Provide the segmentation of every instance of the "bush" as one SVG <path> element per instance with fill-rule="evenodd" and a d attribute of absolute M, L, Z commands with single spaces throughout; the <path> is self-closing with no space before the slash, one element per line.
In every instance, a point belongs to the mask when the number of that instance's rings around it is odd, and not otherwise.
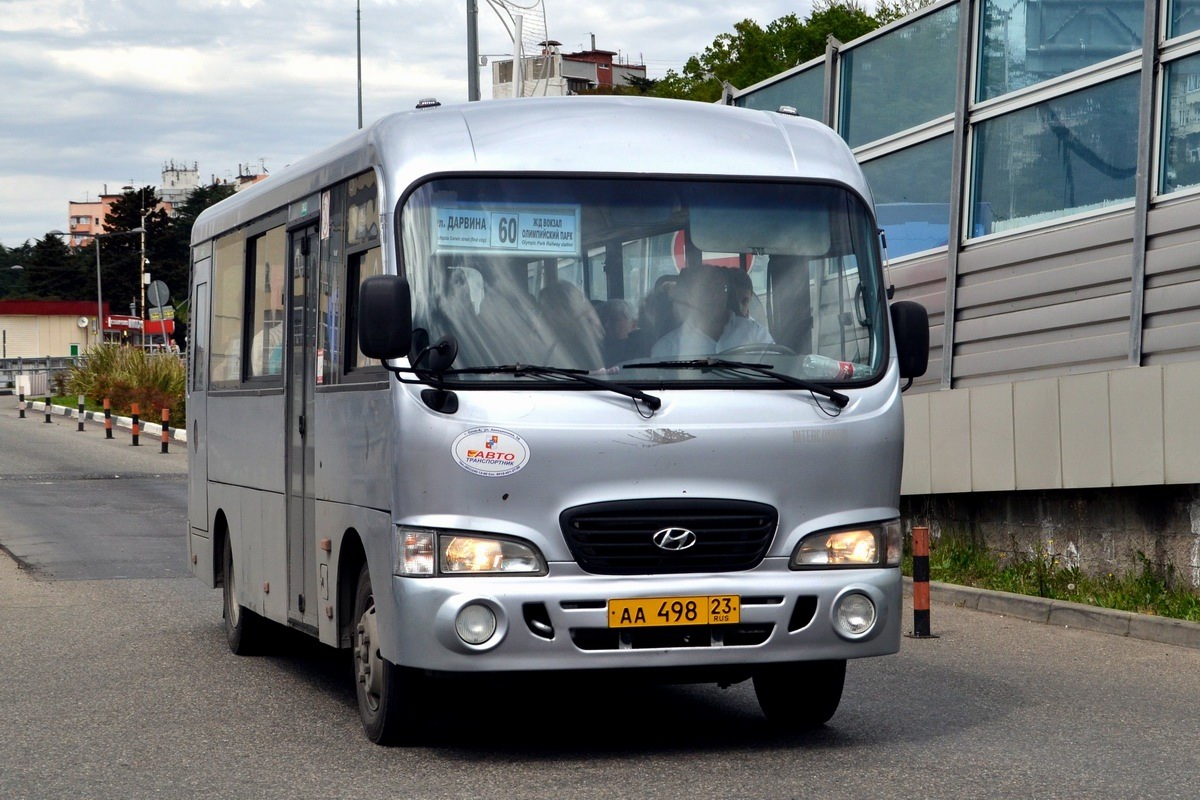
<path fill-rule="evenodd" d="M 148 353 L 141 349 L 110 344 L 90 348 L 70 371 L 67 383 L 69 393 L 83 395 L 99 405 L 107 398 L 114 414 L 131 415 L 133 403 L 138 403 L 140 415 L 145 419 L 156 418 L 161 408 L 169 408 L 171 420 L 178 426 L 186 417 L 186 369 L 179 356 L 168 352 Z"/>

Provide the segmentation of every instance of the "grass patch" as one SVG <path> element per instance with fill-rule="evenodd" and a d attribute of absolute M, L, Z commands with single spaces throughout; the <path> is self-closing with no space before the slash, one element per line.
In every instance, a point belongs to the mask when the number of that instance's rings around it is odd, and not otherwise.
<path fill-rule="evenodd" d="M 1085 574 L 1075 567 L 1066 566 L 1057 555 L 1040 544 L 1037 552 L 1021 553 L 997 553 L 968 539 L 952 536 L 943 536 L 930 543 L 930 580 L 973 587 L 1082 603 L 1100 607 L 1177 619 L 1200 622 L 1200 594 L 1186 587 L 1177 586 L 1172 566 L 1158 571 L 1144 553 L 1137 552 L 1138 568 L 1120 576 L 1110 573 L 1098 576 Z M 907 543 L 903 566 L 904 574 L 911 576 L 911 544 Z"/>
<path fill-rule="evenodd" d="M 139 405 L 139 416 L 148 420 L 161 419 L 161 409 L 169 408 L 171 420 L 181 421 L 185 419 L 186 370 L 183 362 L 177 355 L 169 353 L 148 353 L 142 349 L 106 344 L 91 348 L 70 371 L 60 387 L 56 387 L 55 399 L 72 408 L 77 408 L 79 394 L 85 397 L 85 410 L 101 410 L 105 399 L 109 399 L 112 415 L 130 416 L 134 402 Z"/>

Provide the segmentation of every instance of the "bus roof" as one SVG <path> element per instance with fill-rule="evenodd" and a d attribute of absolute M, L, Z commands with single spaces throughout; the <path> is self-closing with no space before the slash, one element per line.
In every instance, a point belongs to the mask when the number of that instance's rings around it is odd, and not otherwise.
<path fill-rule="evenodd" d="M 382 174 L 379 210 L 389 218 L 400 195 L 428 175 L 450 173 L 586 173 L 656 175 L 734 176 L 807 179 L 844 185 L 871 204 L 870 190 L 848 146 L 830 128 L 813 120 L 784 114 L 689 101 L 623 96 L 591 96 L 519 99 L 468 103 L 401 112 L 386 116 L 328 148 L 303 159 L 202 212 L 193 228 L 192 243 L 199 243 L 375 166 Z"/>

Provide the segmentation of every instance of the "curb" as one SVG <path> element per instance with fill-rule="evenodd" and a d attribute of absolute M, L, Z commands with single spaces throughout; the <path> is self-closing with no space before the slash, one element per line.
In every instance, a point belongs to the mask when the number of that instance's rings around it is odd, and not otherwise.
<path fill-rule="evenodd" d="M 139 430 L 141 435 L 161 438 L 162 430 L 162 423 L 154 423 L 139 419 Z M 61 416 L 67 418 L 77 418 L 79 409 L 51 404 L 50 409 L 51 416 Z M 185 426 L 178 428 L 168 425 L 168 437 L 174 442 L 187 443 L 187 434 Z M 33 401 L 26 398 L 26 415 L 35 413 L 45 416 L 45 401 Z M 114 427 L 132 429 L 132 417 L 126 417 L 110 416 Z M 86 420 L 99 421 L 102 425 L 104 421 L 104 411 L 85 411 L 82 417 Z"/>
<path fill-rule="evenodd" d="M 1172 645 L 1200 649 L 1200 623 L 1104 608 L 1067 601 L 1030 596 L 930 581 L 931 598 L 937 602 L 989 613 L 1003 615 L 1054 626 L 1080 629 Z M 904 584 L 911 592 L 912 578 L 904 577 Z"/>

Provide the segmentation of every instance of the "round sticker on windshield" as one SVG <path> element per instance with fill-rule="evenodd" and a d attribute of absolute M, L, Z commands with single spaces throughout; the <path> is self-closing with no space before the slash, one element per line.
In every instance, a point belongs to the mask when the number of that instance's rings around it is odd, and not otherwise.
<path fill-rule="evenodd" d="M 468 430 L 459 436 L 452 445 L 452 453 L 455 460 L 462 468 L 474 474 L 486 477 L 501 477 L 515 473 L 524 467 L 529 457 L 529 448 L 523 439 L 515 433 L 504 429 L 487 427 Z"/>

